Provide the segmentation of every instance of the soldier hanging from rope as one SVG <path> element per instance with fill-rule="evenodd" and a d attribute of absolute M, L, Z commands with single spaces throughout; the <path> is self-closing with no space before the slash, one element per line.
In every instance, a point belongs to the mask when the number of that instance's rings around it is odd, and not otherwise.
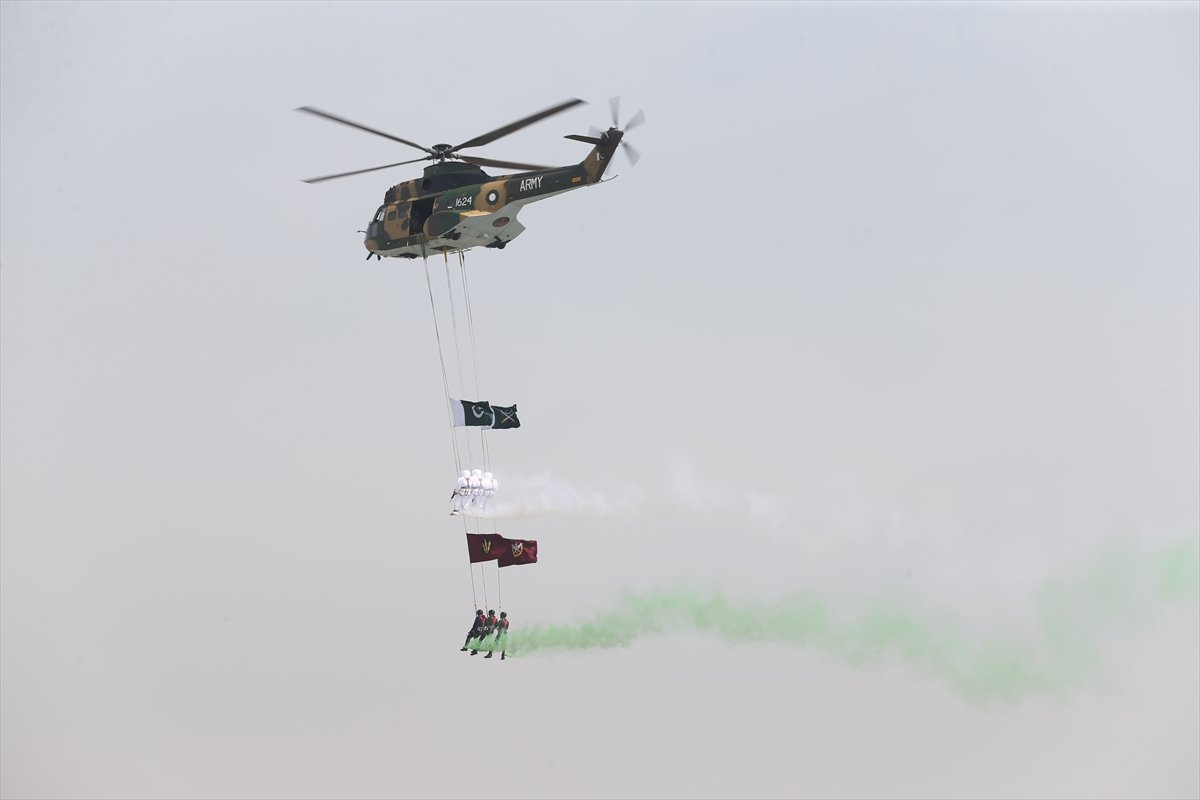
<path fill-rule="evenodd" d="M 486 508 L 490 499 L 496 494 L 497 484 L 491 472 L 484 472 L 481 479 L 482 496 L 479 503 L 481 508 Z"/>
<path fill-rule="evenodd" d="M 451 497 L 452 506 L 451 515 L 458 515 L 463 509 L 463 505 L 469 493 L 469 482 L 470 472 L 467 470 L 463 470 L 459 478 L 457 479 L 455 489 Z"/>
<path fill-rule="evenodd" d="M 477 640 L 481 642 L 484 635 L 483 631 L 486 625 L 486 620 L 482 609 L 477 609 L 476 614 L 461 651 L 467 651 L 472 641 Z M 471 649 L 471 654 L 474 655 L 476 651 Z"/>
<path fill-rule="evenodd" d="M 482 496 L 482 471 L 478 469 L 471 471 L 469 478 L 469 497 L 465 503 L 465 507 L 478 507 Z"/>
<path fill-rule="evenodd" d="M 489 610 L 488 615 L 484 621 L 483 628 L 475 646 L 470 651 L 470 655 L 474 656 L 478 653 L 478 649 L 483 646 L 484 642 L 488 636 L 491 636 L 497 625 L 498 621 L 494 610 Z"/>
<path fill-rule="evenodd" d="M 491 658 L 497 648 L 501 650 L 501 660 L 505 660 L 506 656 L 505 648 L 505 644 L 510 624 L 506 612 L 501 612 L 495 627 L 496 632 L 492 648 L 484 658 Z"/>

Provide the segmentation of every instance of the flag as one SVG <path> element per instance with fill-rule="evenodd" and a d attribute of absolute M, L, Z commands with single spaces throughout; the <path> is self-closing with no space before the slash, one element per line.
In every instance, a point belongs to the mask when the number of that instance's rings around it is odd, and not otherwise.
<path fill-rule="evenodd" d="M 501 567 L 537 562 L 537 540 L 529 540 L 509 539 L 497 534 L 478 534 L 466 533 L 470 563 L 475 563 L 496 560 Z"/>
<path fill-rule="evenodd" d="M 505 541 L 505 545 L 498 556 L 498 566 L 503 567 L 515 565 L 537 563 L 537 540 L 521 540 L 513 539 Z"/>
<path fill-rule="evenodd" d="M 495 429 L 499 429 L 520 428 L 520 422 L 517 416 L 517 405 L 509 407 L 491 406 L 494 413 L 494 420 L 491 427 Z"/>
<path fill-rule="evenodd" d="M 477 426 L 488 427 L 493 424 L 494 416 L 492 408 L 487 401 L 468 401 L 451 398 L 451 408 L 454 426 L 458 427 L 469 426 Z"/>
<path fill-rule="evenodd" d="M 496 560 L 505 552 L 508 545 L 508 540 L 501 536 L 494 534 L 476 534 L 466 533 L 470 563 L 475 563 Z"/>

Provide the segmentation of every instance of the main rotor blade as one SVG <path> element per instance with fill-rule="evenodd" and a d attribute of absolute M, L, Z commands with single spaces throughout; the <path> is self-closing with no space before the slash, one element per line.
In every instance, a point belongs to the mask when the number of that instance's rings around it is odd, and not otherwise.
<path fill-rule="evenodd" d="M 467 163 L 479 166 L 486 166 L 517 169 L 524 170 L 537 170 L 550 169 L 550 167 L 538 165 L 534 165 L 469 156 L 458 155 L 457 158 Z"/>
<path fill-rule="evenodd" d="M 454 147 L 454 151 L 468 147 L 474 147 L 487 144 L 527 126 L 579 104 L 586 103 L 578 98 L 574 98 L 549 108 L 467 141 Z"/>
<path fill-rule="evenodd" d="M 631 166 L 635 166 L 640 156 L 640 155 L 636 149 L 631 145 L 628 142 L 622 141 L 621 145 L 625 151 L 627 157 L 629 158 Z"/>
<path fill-rule="evenodd" d="M 366 169 L 318 177 L 304 180 L 305 183 L 313 184 L 329 180 L 377 171 L 403 165 L 429 160 L 429 157 L 424 157 Z"/>
<path fill-rule="evenodd" d="M 418 149 L 431 154 L 432 150 L 426 147 L 390 134 L 368 127 L 310 106 L 296 108 L 295 110 L 308 113 L 395 141 Z"/>
<path fill-rule="evenodd" d="M 625 131 L 631 130 L 639 125 L 643 124 L 646 120 L 645 116 L 642 110 L 640 108 L 636 113 L 627 123 L 625 127 Z"/>
<path fill-rule="evenodd" d="M 618 127 L 619 125 L 618 121 L 620 102 L 620 96 L 609 98 L 609 103 L 612 114 L 612 127 Z"/>

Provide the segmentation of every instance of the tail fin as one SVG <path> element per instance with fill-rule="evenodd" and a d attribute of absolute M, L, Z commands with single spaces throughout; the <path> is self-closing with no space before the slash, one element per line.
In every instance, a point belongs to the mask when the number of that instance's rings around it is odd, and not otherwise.
<path fill-rule="evenodd" d="M 581 163 L 585 171 L 586 183 L 591 184 L 599 182 L 608 166 L 622 136 L 622 131 L 611 129 L 597 137 L 571 134 L 564 137 L 565 138 L 592 144 L 593 148 Z"/>

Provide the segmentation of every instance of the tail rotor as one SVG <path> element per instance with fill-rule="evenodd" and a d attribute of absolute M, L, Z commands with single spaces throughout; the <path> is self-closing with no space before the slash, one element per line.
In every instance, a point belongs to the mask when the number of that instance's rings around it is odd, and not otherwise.
<path fill-rule="evenodd" d="M 634 166 L 640 158 L 640 154 L 624 137 L 621 142 L 621 146 L 631 165 Z M 643 111 L 639 109 L 626 123 L 623 130 L 626 134 L 631 130 L 645 123 L 646 119 Z M 612 119 L 612 127 L 620 130 L 619 122 L 620 96 L 610 98 L 609 103 Z"/>
<path fill-rule="evenodd" d="M 620 97 L 614 97 L 609 100 L 610 109 L 612 116 L 612 125 L 607 131 L 603 131 L 594 126 L 589 126 L 589 135 L 585 136 L 576 134 L 566 135 L 565 138 L 583 142 L 594 145 L 599 145 L 606 141 L 617 139 L 631 165 L 635 165 L 640 158 L 640 153 L 624 138 L 629 130 L 645 123 L 646 119 L 643 111 L 639 109 L 627 122 L 623 131 L 619 126 L 619 119 Z"/>

